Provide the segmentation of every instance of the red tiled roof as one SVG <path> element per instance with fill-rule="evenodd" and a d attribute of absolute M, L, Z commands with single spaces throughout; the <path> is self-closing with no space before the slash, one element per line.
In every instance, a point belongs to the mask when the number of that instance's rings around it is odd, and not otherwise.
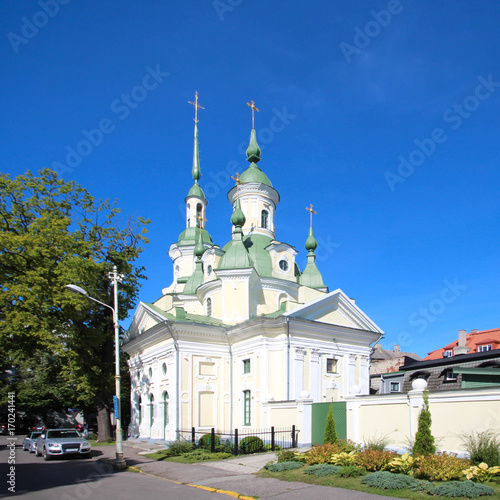
<path fill-rule="evenodd" d="M 496 329 L 493 329 L 481 331 L 473 331 L 467 334 L 466 335 L 466 347 L 469 349 L 467 354 L 478 352 L 477 346 L 483 345 L 492 344 L 492 349 L 500 349 L 500 328 Z M 439 349 L 428 353 L 428 355 L 422 359 L 425 360 L 442 359 L 444 351 L 453 351 L 454 347 L 458 346 L 458 340 L 457 340 Z"/>

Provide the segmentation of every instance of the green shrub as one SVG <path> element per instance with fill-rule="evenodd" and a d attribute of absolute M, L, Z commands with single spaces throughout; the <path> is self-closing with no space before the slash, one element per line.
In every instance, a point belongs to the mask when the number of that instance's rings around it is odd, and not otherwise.
<path fill-rule="evenodd" d="M 420 458 L 414 472 L 414 477 L 425 479 L 432 481 L 443 481 L 458 480 L 464 477 L 463 470 L 470 466 L 470 461 L 466 459 L 457 458 L 455 454 L 440 453 L 438 454 Z"/>
<path fill-rule="evenodd" d="M 349 453 L 354 451 L 358 452 L 362 450 L 362 446 L 349 439 L 342 439 L 337 441 L 337 447 L 338 445 L 340 451 L 343 452 Z"/>
<path fill-rule="evenodd" d="M 444 484 L 433 485 L 429 487 L 428 492 L 431 495 L 436 495 L 450 498 L 457 497 L 476 498 L 485 495 L 493 495 L 495 490 L 487 485 L 475 483 L 471 481 L 452 481 Z"/>
<path fill-rule="evenodd" d="M 343 452 L 338 453 L 331 456 L 330 462 L 334 464 L 335 465 L 347 466 L 348 465 L 354 465 L 354 462 L 356 458 L 356 451 L 355 453 L 354 451 L 349 453 Z"/>
<path fill-rule="evenodd" d="M 282 462 L 291 461 L 295 461 L 299 462 L 302 461 L 299 455 L 292 451 L 287 450 L 283 450 L 279 452 L 277 462 L 278 460 L 278 463 Z"/>
<path fill-rule="evenodd" d="M 305 472 L 308 474 L 319 476 L 325 476 L 330 474 L 334 474 L 342 468 L 341 466 L 337 466 L 329 464 L 318 464 L 314 465 L 310 465 Z"/>
<path fill-rule="evenodd" d="M 265 444 L 263 448 L 264 451 L 272 451 L 272 445 L 270 444 Z M 282 448 L 278 445 L 275 445 L 275 450 L 273 451 L 280 451 L 281 449 Z"/>
<path fill-rule="evenodd" d="M 388 463 L 385 468 L 389 471 L 406 475 L 413 476 L 416 469 L 420 463 L 421 457 L 413 457 L 407 452 L 401 456 L 396 458 Z"/>
<path fill-rule="evenodd" d="M 414 454 L 419 454 L 425 456 L 434 454 L 436 450 L 433 436 L 431 432 L 431 414 L 429 409 L 428 392 L 424 391 L 423 399 L 424 401 L 418 419 L 418 429 L 415 437 L 415 441 L 412 450 Z"/>
<path fill-rule="evenodd" d="M 304 466 L 300 463 L 295 461 L 291 461 L 289 462 L 273 463 L 264 465 L 264 468 L 272 472 L 281 472 L 281 471 L 297 469 L 302 467 Z"/>
<path fill-rule="evenodd" d="M 180 456 L 193 450 L 193 446 L 192 443 L 184 441 L 176 441 L 169 444 L 166 454 L 166 456 Z"/>
<path fill-rule="evenodd" d="M 483 483 L 488 482 L 495 476 L 500 474 L 500 467 L 498 466 L 489 467 L 486 463 L 483 462 L 477 466 L 473 466 L 463 471 L 463 475 L 465 475 L 467 479 L 477 482 Z"/>
<path fill-rule="evenodd" d="M 481 432 L 475 432 L 467 436 L 462 439 L 463 444 L 467 452 L 469 453 L 471 461 L 477 466 L 481 463 L 485 463 L 489 466 L 500 466 L 500 440 L 497 434 L 488 430 Z"/>
<path fill-rule="evenodd" d="M 182 455 L 182 457 L 190 459 L 194 461 L 215 460 L 220 460 L 228 458 L 234 456 L 230 453 L 219 452 L 217 453 L 211 453 L 204 449 L 198 449 Z"/>
<path fill-rule="evenodd" d="M 395 459 L 399 455 L 395 452 L 371 449 L 367 449 L 355 455 L 354 464 L 360 467 L 364 467 L 368 471 L 378 471 L 382 470 L 386 467 L 388 463 Z"/>
<path fill-rule="evenodd" d="M 263 443 L 262 439 L 257 436 L 247 436 L 241 440 L 239 446 L 241 450 L 245 453 L 252 453 L 260 451 L 263 447 Z"/>
<path fill-rule="evenodd" d="M 330 404 L 329 411 L 327 417 L 324 435 L 324 444 L 336 444 L 337 440 L 336 426 L 333 414 L 333 408 Z"/>
<path fill-rule="evenodd" d="M 351 477 L 358 477 L 363 476 L 367 474 L 367 470 L 366 469 L 362 467 L 358 467 L 354 465 L 348 465 L 342 467 L 337 471 L 335 475 L 338 477 L 342 477 L 346 478 Z"/>
<path fill-rule="evenodd" d="M 211 448 L 211 441 L 212 437 L 211 434 L 205 434 L 203 435 L 202 435 L 198 442 L 199 447 L 204 448 Z M 220 437 L 216 435 L 215 436 L 215 445 L 216 447 L 220 445 Z"/>
<path fill-rule="evenodd" d="M 370 473 L 363 478 L 361 482 L 375 488 L 386 489 L 409 489 L 413 491 L 424 490 L 429 483 L 415 479 L 409 476 L 402 474 L 396 474 L 386 471 L 380 471 L 371 473 Z"/>

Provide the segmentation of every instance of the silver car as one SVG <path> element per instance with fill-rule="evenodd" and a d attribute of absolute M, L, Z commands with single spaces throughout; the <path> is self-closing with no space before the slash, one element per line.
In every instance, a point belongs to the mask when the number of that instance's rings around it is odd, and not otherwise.
<path fill-rule="evenodd" d="M 31 432 L 24 438 L 23 443 L 23 449 L 24 451 L 28 451 L 31 453 L 35 452 L 35 450 L 36 442 L 38 438 L 42 433 L 43 432 Z"/>
<path fill-rule="evenodd" d="M 48 429 L 43 431 L 37 440 L 35 450 L 36 457 L 42 455 L 45 460 L 49 460 L 53 457 L 71 455 L 78 455 L 88 457 L 90 456 L 91 446 L 88 440 L 83 437 L 76 429 Z"/>

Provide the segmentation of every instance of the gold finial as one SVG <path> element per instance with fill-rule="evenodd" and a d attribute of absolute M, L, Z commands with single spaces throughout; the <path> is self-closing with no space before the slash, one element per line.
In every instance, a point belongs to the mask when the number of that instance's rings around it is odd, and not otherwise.
<path fill-rule="evenodd" d="M 208 219 L 204 218 L 202 214 L 201 214 L 196 217 L 196 218 L 199 222 L 199 226 L 200 232 L 201 235 L 202 225 L 203 227 L 203 222 L 206 222 L 207 220 Z"/>
<path fill-rule="evenodd" d="M 236 176 L 231 176 L 232 179 L 235 180 L 237 189 L 237 198 L 239 198 L 239 185 L 243 182 L 240 180 L 240 176 L 238 172 L 237 171 Z"/>
<path fill-rule="evenodd" d="M 195 95 L 195 102 L 188 101 L 188 103 L 194 106 L 195 110 L 195 116 L 194 120 L 196 124 L 198 121 L 197 117 L 197 113 L 198 109 L 205 109 L 205 108 L 198 104 L 198 93 L 196 90 Z"/>
<path fill-rule="evenodd" d="M 247 104 L 250 108 L 251 106 L 252 112 L 252 129 L 254 129 L 254 113 L 255 111 L 259 112 L 259 110 L 255 105 L 253 100 L 249 103 L 248 101 Z"/>
<path fill-rule="evenodd" d="M 310 204 L 310 207 L 306 207 L 306 210 L 310 212 L 310 225 L 312 228 L 312 218 L 313 214 L 317 214 L 317 212 L 313 210 L 313 206 L 314 205 Z"/>

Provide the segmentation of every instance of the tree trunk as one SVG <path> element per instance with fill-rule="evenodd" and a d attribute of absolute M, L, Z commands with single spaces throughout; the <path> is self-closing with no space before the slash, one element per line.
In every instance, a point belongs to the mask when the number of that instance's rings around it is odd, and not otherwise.
<path fill-rule="evenodd" d="M 102 405 L 97 405 L 97 415 L 98 437 L 98 442 L 103 442 L 110 438 L 114 437 L 112 433 L 109 408 L 105 405 L 101 404 Z"/>

